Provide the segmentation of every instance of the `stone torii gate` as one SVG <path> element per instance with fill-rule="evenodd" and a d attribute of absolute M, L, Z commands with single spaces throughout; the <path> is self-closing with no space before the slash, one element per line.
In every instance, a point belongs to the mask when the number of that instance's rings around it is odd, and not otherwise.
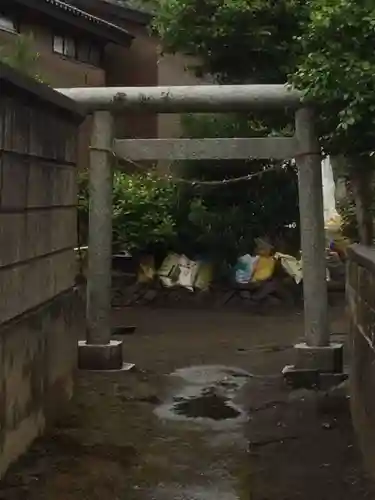
<path fill-rule="evenodd" d="M 286 372 L 296 373 L 308 371 L 321 372 L 336 372 L 342 370 L 342 346 L 330 343 L 328 317 L 325 246 L 320 146 L 314 130 L 314 110 L 303 106 L 301 93 L 282 85 L 237 85 L 233 86 L 205 85 L 206 86 L 83 88 L 59 89 L 59 91 L 82 105 L 88 113 L 93 113 L 93 126 L 90 153 L 90 189 L 88 281 L 87 294 L 87 340 L 79 343 L 79 366 L 83 369 L 120 369 L 123 365 L 121 342 L 111 340 L 111 268 L 112 232 L 112 153 L 129 160 L 236 159 L 295 159 L 298 167 L 300 216 L 301 220 L 301 244 L 303 263 L 303 276 L 305 325 L 304 330 L 305 342 L 295 346 L 296 358 Z M 113 114 L 130 110 L 142 112 L 169 113 L 198 112 L 240 112 L 287 108 L 295 111 L 295 133 L 293 137 L 198 139 L 132 139 L 118 140 L 113 137 Z"/>

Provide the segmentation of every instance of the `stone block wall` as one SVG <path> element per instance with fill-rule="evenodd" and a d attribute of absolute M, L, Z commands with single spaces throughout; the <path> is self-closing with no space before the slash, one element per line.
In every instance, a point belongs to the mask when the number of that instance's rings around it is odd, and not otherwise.
<path fill-rule="evenodd" d="M 347 298 L 350 323 L 350 364 L 350 381 L 351 403 L 353 420 L 369 471 L 375 480 L 375 248 L 356 245 L 350 248 L 347 275 Z"/>
<path fill-rule="evenodd" d="M 7 467 L 25 451 L 34 438 L 42 432 L 50 419 L 60 411 L 72 394 L 73 374 L 76 363 L 76 345 L 82 315 L 78 297 L 74 290 L 76 269 L 74 251 L 76 240 L 76 165 L 77 131 L 83 117 L 74 103 L 47 87 L 24 77 L 0 64 L 0 476 L 6 471 Z"/>

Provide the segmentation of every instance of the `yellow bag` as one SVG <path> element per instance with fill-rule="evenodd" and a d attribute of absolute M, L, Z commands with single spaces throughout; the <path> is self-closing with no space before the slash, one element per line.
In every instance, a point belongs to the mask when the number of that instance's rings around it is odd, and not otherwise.
<path fill-rule="evenodd" d="M 275 259 L 271 256 L 259 256 L 255 265 L 253 274 L 252 279 L 253 282 L 258 282 L 266 280 L 272 277 L 275 269 Z"/>
<path fill-rule="evenodd" d="M 208 290 L 212 281 L 213 277 L 213 267 L 210 263 L 206 263 L 201 262 L 199 265 L 198 270 L 195 281 L 195 288 L 199 289 L 200 290 Z"/>

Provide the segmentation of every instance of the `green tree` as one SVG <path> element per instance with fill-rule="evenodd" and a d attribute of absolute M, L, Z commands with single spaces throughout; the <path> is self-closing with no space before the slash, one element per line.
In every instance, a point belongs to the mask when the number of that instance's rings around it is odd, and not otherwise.
<path fill-rule="evenodd" d="M 164 0 L 159 8 L 155 22 L 155 27 L 162 39 L 166 50 L 194 55 L 201 61 L 198 71 L 213 74 L 219 82 L 283 83 L 288 79 L 318 105 L 318 127 L 323 151 L 328 154 L 335 155 L 335 164 L 348 175 L 355 203 L 361 241 L 365 243 L 373 242 L 373 216 L 370 207 L 373 195 L 372 180 L 374 162 L 372 157 L 375 113 L 375 52 L 375 5 L 368 0 L 235 0 L 225 2 L 221 0 Z M 273 115 L 265 117 L 268 129 L 279 128 L 280 124 Z"/>
<path fill-rule="evenodd" d="M 305 0 L 233 0 L 229 1 L 217 0 L 163 0 L 158 8 L 154 26 L 162 40 L 164 49 L 170 52 L 180 52 L 198 57 L 201 63 L 196 69 L 201 73 L 209 73 L 222 82 L 284 83 L 289 73 L 295 66 L 296 57 L 299 52 L 299 47 L 295 37 L 300 34 L 308 13 Z"/>
<path fill-rule="evenodd" d="M 360 239 L 363 243 L 371 244 L 373 239 L 373 214 L 371 209 L 373 196 L 372 181 L 374 166 L 373 158 L 375 127 L 375 54 L 373 48 L 375 44 L 375 5 L 367 0 L 314 0 L 310 6 L 310 19 L 304 31 L 297 39 L 302 51 L 296 70 L 290 79 L 293 84 L 304 91 L 307 99 L 313 99 L 318 105 L 318 123 L 322 146 L 325 152 L 337 156 L 335 164 L 348 175 L 355 204 Z"/>
<path fill-rule="evenodd" d="M 305 2 L 300 0 L 234 0 L 225 2 L 220 0 L 163 0 L 157 11 L 154 26 L 162 40 L 164 51 L 177 52 L 195 56 L 199 62 L 194 69 L 198 76 L 208 73 L 221 83 L 285 83 L 290 70 L 295 67 L 299 49 L 295 36 L 301 32 L 306 11 Z M 238 251 L 249 251 L 254 237 L 266 234 L 272 238 L 289 239 L 288 224 L 294 227 L 293 236 L 298 236 L 299 225 L 297 183 L 296 173 L 293 165 L 287 164 L 284 169 L 258 177 L 250 181 L 202 191 L 202 197 L 210 215 L 227 220 L 226 227 L 231 233 L 225 240 L 236 239 Z M 282 134 L 291 118 L 281 111 L 247 116 L 234 115 L 199 117 L 184 124 L 188 136 L 200 137 L 263 136 L 273 133 Z M 249 161 L 199 162 L 198 166 L 190 162 L 185 163 L 185 175 L 207 179 L 239 176 L 264 170 L 275 165 L 273 161 Z M 214 233 L 217 226 L 212 219 L 206 224 Z M 195 239 L 203 240 L 211 236 L 207 230 Z M 222 244 L 216 247 L 223 250 Z"/>

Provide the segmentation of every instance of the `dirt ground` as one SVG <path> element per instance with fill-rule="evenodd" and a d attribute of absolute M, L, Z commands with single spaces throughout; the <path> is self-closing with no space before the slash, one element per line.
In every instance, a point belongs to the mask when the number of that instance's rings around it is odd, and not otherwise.
<path fill-rule="evenodd" d="M 135 309 L 114 312 L 114 326 L 137 325 L 135 334 L 123 336 L 125 359 L 136 364 L 134 371 L 108 374 L 78 373 L 75 397 L 68 412 L 46 436 L 35 443 L 29 453 L 9 471 L 0 488 L 0 499 L 5 500 L 160 500 L 352 500 L 375 499 L 375 490 L 365 475 L 350 420 L 348 400 L 343 389 L 339 389 L 326 393 L 315 391 L 289 391 L 281 381 L 280 370 L 292 360 L 291 346 L 303 333 L 302 314 L 298 311 L 259 316 L 232 312 L 179 311 Z M 337 339 L 345 339 L 344 309 L 336 306 L 332 311 L 332 329 Z"/>

